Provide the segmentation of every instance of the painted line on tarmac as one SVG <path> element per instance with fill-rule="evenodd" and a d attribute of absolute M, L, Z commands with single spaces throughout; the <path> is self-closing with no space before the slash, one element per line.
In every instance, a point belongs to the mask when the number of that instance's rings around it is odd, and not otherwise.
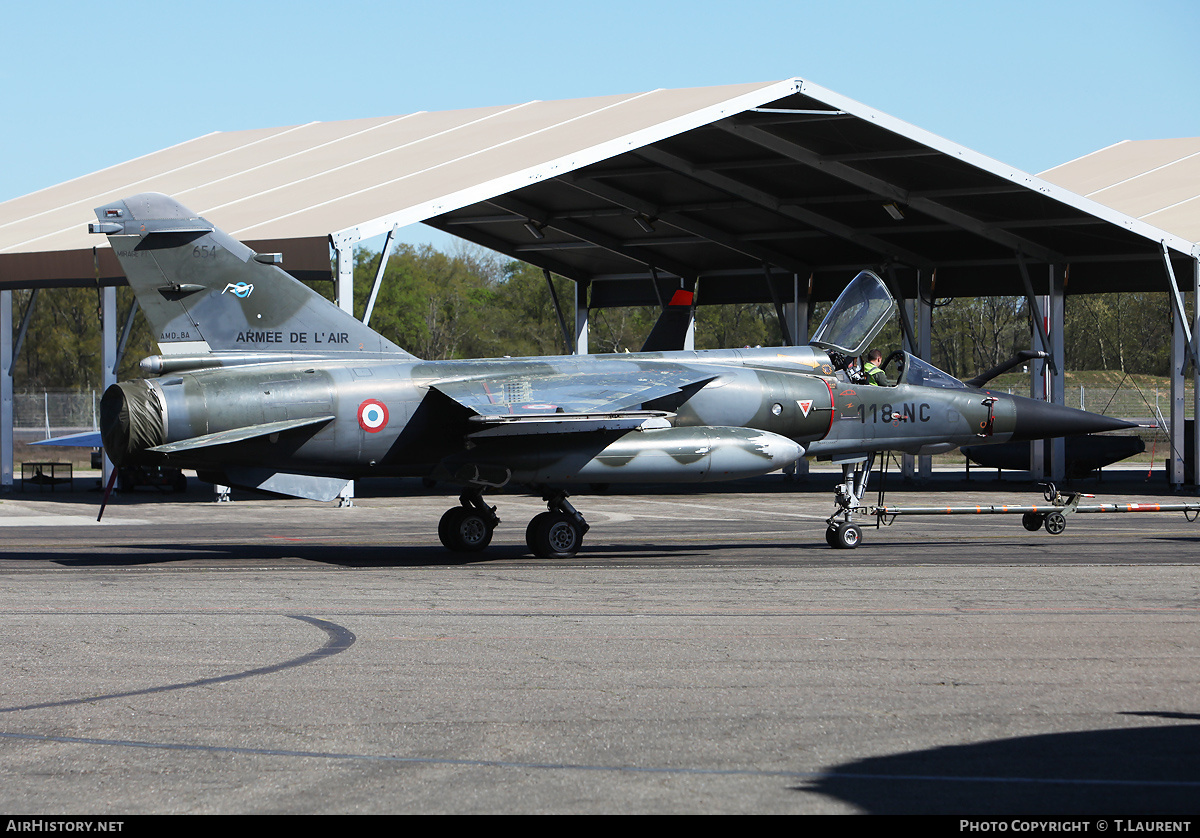
<path fill-rule="evenodd" d="M 325 632 L 328 639 L 323 646 L 313 651 L 281 663 L 227 675 L 110 694 L 12 707 L 0 708 L 0 713 L 8 713 L 26 710 L 50 708 L 91 703 L 104 700 L 165 692 L 232 681 L 272 673 L 313 662 L 346 651 L 356 640 L 356 636 L 346 628 L 331 622 L 301 615 L 286 615 L 291 618 L 309 623 Z"/>
<path fill-rule="evenodd" d="M 0 515 L 0 527 L 92 526 L 93 527 L 121 525 L 148 525 L 150 521 L 143 519 L 108 519 L 98 522 L 91 516 L 80 516 L 43 514 L 41 515 Z"/>

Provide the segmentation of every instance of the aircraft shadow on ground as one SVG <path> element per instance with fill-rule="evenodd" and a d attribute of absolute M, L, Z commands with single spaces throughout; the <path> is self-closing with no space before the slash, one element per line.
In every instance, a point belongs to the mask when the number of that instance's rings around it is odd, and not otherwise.
<path fill-rule="evenodd" d="M 834 486 L 841 481 L 840 473 L 817 472 L 795 481 L 776 474 L 733 481 L 712 483 L 624 484 L 581 486 L 572 491 L 572 496 L 614 496 L 721 494 L 782 494 L 832 496 Z M 959 473 L 937 473 L 928 481 L 905 480 L 893 468 L 882 481 L 888 492 L 923 494 L 962 491 L 995 493 L 998 499 L 1012 499 L 1015 503 L 1030 494 L 1042 496 L 1042 484 L 1028 479 L 1019 473 L 1005 473 L 1004 479 L 996 479 L 993 472 L 974 473 L 969 479 Z M 1121 471 L 1099 478 L 1091 477 L 1067 481 L 1057 486 L 1062 492 L 1081 491 L 1102 496 L 1107 495 L 1162 497 L 1173 493 L 1161 473 L 1147 481 L 1143 472 Z M 454 499 L 459 491 L 456 487 L 440 484 L 431 488 L 414 478 L 371 478 L 355 482 L 356 499 L 433 496 Z M 110 505 L 118 507 L 158 503 L 213 503 L 214 496 L 210 486 L 192 479 L 183 494 L 149 487 L 111 496 Z M 96 478 L 75 478 L 73 491 L 48 491 L 41 487 L 27 491 L 15 490 L 10 496 L 15 500 L 50 501 L 67 505 L 99 506 L 101 492 Z M 515 487 L 487 492 L 489 497 L 536 497 L 537 493 Z M 237 489 L 232 492 L 233 500 L 262 500 L 277 496 Z M 874 499 L 881 485 L 880 473 L 873 472 L 868 485 L 867 501 Z M 1181 502 L 1196 493 L 1189 489 L 1179 494 Z"/>
<path fill-rule="evenodd" d="M 834 767 L 823 778 L 793 790 L 820 793 L 851 804 L 870 814 L 942 814 L 982 816 L 1195 817 L 1200 796 L 1200 724 L 1048 734 L 956 746 L 861 760 Z M 1199 715 L 1172 713 L 1126 713 L 1163 718 L 1200 719 Z"/>
<path fill-rule="evenodd" d="M 155 543 L 151 544 L 129 544 L 95 553 L 42 551 L 28 556 L 31 560 L 58 564 L 65 567 L 136 567 L 187 561 L 282 562 L 295 560 L 350 568 L 433 567 L 484 565 L 494 562 L 519 560 L 542 562 L 518 545 L 495 545 L 480 553 L 453 553 L 436 544 L 413 546 L 356 546 L 320 544 L 222 544 L 203 547 L 186 543 Z M 588 547 L 575 558 L 555 561 L 564 564 L 623 555 L 636 557 L 639 561 L 658 558 L 674 561 L 704 557 L 720 549 L 750 548 L 756 546 L 749 542 L 743 545 L 691 545 L 675 548 L 665 545 L 611 545 Z M 828 551 L 828 547 L 821 543 L 820 550 Z M 817 545 L 794 545 L 798 548 Z"/>

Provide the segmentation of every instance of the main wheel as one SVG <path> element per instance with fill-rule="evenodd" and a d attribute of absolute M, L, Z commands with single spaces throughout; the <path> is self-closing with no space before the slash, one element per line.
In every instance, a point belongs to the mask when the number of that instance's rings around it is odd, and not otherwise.
<path fill-rule="evenodd" d="M 538 556 L 537 539 L 537 534 L 538 530 L 554 513 L 547 511 L 537 515 L 531 520 L 527 526 L 525 537 L 527 546 L 531 553 Z"/>
<path fill-rule="evenodd" d="M 1034 532 L 1038 531 L 1043 526 L 1043 518 L 1041 514 L 1034 512 L 1027 512 L 1022 515 L 1022 525 L 1027 531 Z"/>
<path fill-rule="evenodd" d="M 1047 532 L 1053 535 L 1061 534 L 1065 529 L 1066 525 L 1065 516 L 1059 512 L 1051 512 L 1046 517 L 1044 525 Z"/>
<path fill-rule="evenodd" d="M 572 516 L 559 512 L 547 512 L 536 516 L 527 528 L 527 544 L 536 557 L 552 559 L 569 558 L 575 555 L 581 547 L 583 532 L 577 521 Z"/>
<path fill-rule="evenodd" d="M 479 552 L 486 548 L 490 542 L 493 534 L 493 529 L 487 520 L 477 512 L 466 507 L 452 507 L 441 518 L 438 529 L 439 537 L 443 545 L 448 549 L 455 552 Z"/>
<path fill-rule="evenodd" d="M 843 523 L 838 526 L 834 532 L 834 542 L 833 547 L 841 549 L 852 549 L 858 546 L 862 538 L 862 533 L 860 528 L 856 524 Z"/>

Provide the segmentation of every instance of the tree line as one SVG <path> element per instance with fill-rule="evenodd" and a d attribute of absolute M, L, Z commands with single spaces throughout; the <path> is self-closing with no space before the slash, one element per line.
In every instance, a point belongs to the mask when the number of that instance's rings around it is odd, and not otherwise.
<path fill-rule="evenodd" d="M 391 253 L 370 322 L 371 327 L 421 359 L 438 359 L 563 354 L 569 351 L 542 269 L 465 243 L 445 252 L 433 247 L 400 244 Z M 1170 303 L 1165 291 L 1067 296 L 1065 344 L 1067 368 L 1078 370 L 1108 369 L 1140 374 L 1168 375 L 1171 328 Z M 94 288 L 48 289 L 38 295 L 13 377 L 17 391 L 100 387 L 100 291 Z M 940 301 L 932 319 L 932 363 L 956 377 L 967 378 L 1030 347 L 1030 317 L 1023 297 L 982 297 Z M 774 307 L 768 304 L 699 306 L 694 340 L 698 349 L 780 345 L 783 339 Z M 591 311 L 588 348 L 594 353 L 638 351 L 657 318 L 658 308 L 651 306 Z M 139 377 L 138 360 L 159 351 L 147 323 L 140 313 L 135 317 L 117 378 Z M 361 248 L 357 253 L 354 273 L 356 317 L 362 318 L 382 255 Z M 569 331 L 574 334 L 574 287 L 568 279 L 552 277 Z M 879 347 L 899 347 L 900 329 L 894 321 L 875 340 Z M 134 299 L 129 288 L 118 288 L 118 322 L 122 325 Z M 29 304 L 31 291 L 14 292 L 14 320 L 18 322 Z M 811 306 L 811 334 L 829 304 Z M 312 286 L 327 297 L 332 296 L 332 283 L 322 282 Z"/>

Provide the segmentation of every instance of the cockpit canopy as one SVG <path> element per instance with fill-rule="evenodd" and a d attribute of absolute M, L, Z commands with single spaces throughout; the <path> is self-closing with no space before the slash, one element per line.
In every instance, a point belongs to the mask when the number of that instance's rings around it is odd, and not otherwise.
<path fill-rule="evenodd" d="M 871 271 L 861 271 L 839 296 L 810 341 L 810 344 L 850 356 L 861 354 L 896 310 L 897 306 L 882 279 Z"/>
<path fill-rule="evenodd" d="M 899 383 L 914 385 L 947 389 L 966 389 L 966 385 L 961 381 L 907 352 L 903 352 L 903 369 L 897 371 Z"/>

